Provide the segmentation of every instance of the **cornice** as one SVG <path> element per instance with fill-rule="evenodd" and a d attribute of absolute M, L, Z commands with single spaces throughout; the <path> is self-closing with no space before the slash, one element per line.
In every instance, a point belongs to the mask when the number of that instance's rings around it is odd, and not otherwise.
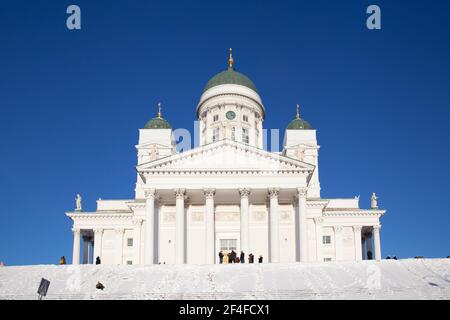
<path fill-rule="evenodd" d="M 308 175 L 309 172 L 304 170 L 287 170 L 283 169 L 277 170 L 271 170 L 249 169 L 232 169 L 234 170 L 226 169 L 148 169 L 150 170 L 145 170 L 144 174 L 151 175 L 201 175 L 205 176 L 214 175 L 221 175 L 225 176 L 234 175 L 261 175 L 284 174 L 289 175 L 293 174 L 304 175 Z"/>
<path fill-rule="evenodd" d="M 307 207 L 310 208 L 323 208 L 327 206 L 329 202 L 329 200 L 312 199 L 308 199 L 307 197 Z"/>
<path fill-rule="evenodd" d="M 324 210 L 323 212 L 323 216 L 382 216 L 387 211 L 385 210 L 374 210 L 354 209 L 350 210 L 340 209 L 336 209 L 336 211 Z"/>
<path fill-rule="evenodd" d="M 130 219 L 133 217 L 133 213 L 117 212 L 104 212 L 106 213 L 101 212 L 81 213 L 70 213 L 70 212 L 65 214 L 72 219 L 89 220 L 108 219 L 112 218 L 117 219 Z"/>

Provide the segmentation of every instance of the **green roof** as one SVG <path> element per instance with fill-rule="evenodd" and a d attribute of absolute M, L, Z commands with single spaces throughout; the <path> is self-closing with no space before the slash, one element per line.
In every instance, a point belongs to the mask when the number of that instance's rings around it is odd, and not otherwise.
<path fill-rule="evenodd" d="M 206 91 L 211 88 L 219 85 L 226 84 L 235 84 L 245 86 L 257 92 L 257 89 L 254 83 L 245 75 L 239 72 L 235 71 L 233 67 L 231 66 L 226 70 L 217 74 L 208 81 L 204 89 Z"/>
<path fill-rule="evenodd" d="M 144 128 L 147 129 L 168 129 L 172 128 L 169 122 L 168 122 L 164 119 L 161 117 L 156 117 L 148 121 Z"/>
<path fill-rule="evenodd" d="M 297 119 L 292 120 L 287 127 L 287 129 L 296 130 L 298 130 L 313 129 L 311 125 L 306 121 L 300 118 L 295 118 Z"/>

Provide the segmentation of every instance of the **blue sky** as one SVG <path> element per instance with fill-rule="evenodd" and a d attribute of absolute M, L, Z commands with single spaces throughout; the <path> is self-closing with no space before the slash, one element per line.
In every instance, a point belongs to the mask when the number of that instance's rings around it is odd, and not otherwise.
<path fill-rule="evenodd" d="M 378 192 L 380 206 L 388 210 L 382 221 L 382 255 L 441 257 L 450 255 L 450 214 L 448 205 L 450 173 L 449 121 L 450 117 L 450 3 L 446 1 L 230 1 L 55 1 L 1 1 L 0 9 L 0 260 L 9 265 L 22 264 L 56 263 L 62 254 L 71 259 L 72 243 L 71 222 L 63 213 L 73 209 L 75 193 L 82 193 L 86 210 L 94 210 L 96 198 L 133 198 L 138 131 L 155 113 L 155 102 L 162 101 L 164 115 L 175 128 L 193 128 L 196 105 L 207 79 L 226 68 L 228 47 L 234 47 L 235 67 L 250 77 L 259 89 L 267 111 L 264 128 L 284 128 L 295 115 L 295 103 L 302 104 L 302 114 L 318 131 L 320 173 L 323 197 L 351 197 L 360 194 L 362 207 L 369 207 L 371 192 Z M 82 13 L 82 30 L 69 32 L 66 27 L 66 7 L 71 4 L 80 5 Z M 382 30 L 371 31 L 366 28 L 366 7 L 377 3 L 382 9 Z"/>

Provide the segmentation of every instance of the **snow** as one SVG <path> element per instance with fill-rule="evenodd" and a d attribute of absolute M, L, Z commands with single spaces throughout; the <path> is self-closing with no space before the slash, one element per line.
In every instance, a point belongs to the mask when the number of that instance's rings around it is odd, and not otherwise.
<path fill-rule="evenodd" d="M 48 293 L 44 299 L 450 299 L 450 259 L 407 259 L 405 260 L 386 260 L 380 261 L 270 264 L 204 265 L 156 265 L 152 266 L 104 265 L 57 266 L 53 265 L 20 266 L 0 267 L 0 299 L 38 299 L 37 290 L 42 277 L 51 281 Z M 103 291 L 95 288 L 98 281 L 106 287 Z"/>

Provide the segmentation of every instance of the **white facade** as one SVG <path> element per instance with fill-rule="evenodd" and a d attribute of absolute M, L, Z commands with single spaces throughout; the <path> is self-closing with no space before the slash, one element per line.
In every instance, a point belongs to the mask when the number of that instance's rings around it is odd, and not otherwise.
<path fill-rule="evenodd" d="M 340 199 L 324 199 L 320 197 L 320 186 L 318 170 L 318 146 L 314 129 L 286 129 L 282 153 L 274 153 L 263 150 L 263 122 L 266 111 L 256 90 L 238 83 L 220 83 L 205 90 L 197 107 L 197 117 L 200 122 L 199 147 L 177 154 L 170 128 L 148 128 L 139 130 L 137 177 L 135 199 L 119 200 L 98 200 L 96 212 L 85 212 L 79 209 L 66 214 L 73 220 L 74 243 L 73 250 L 73 264 L 79 264 L 83 253 L 83 263 L 93 263 L 98 256 L 103 264 L 211 264 L 219 262 L 218 252 L 234 249 L 238 253 L 253 254 L 256 260 L 261 254 L 266 262 L 324 261 L 333 260 L 358 260 L 370 258 L 381 259 L 380 236 L 380 217 L 386 212 L 377 208 L 361 210 L 358 198 Z"/>

